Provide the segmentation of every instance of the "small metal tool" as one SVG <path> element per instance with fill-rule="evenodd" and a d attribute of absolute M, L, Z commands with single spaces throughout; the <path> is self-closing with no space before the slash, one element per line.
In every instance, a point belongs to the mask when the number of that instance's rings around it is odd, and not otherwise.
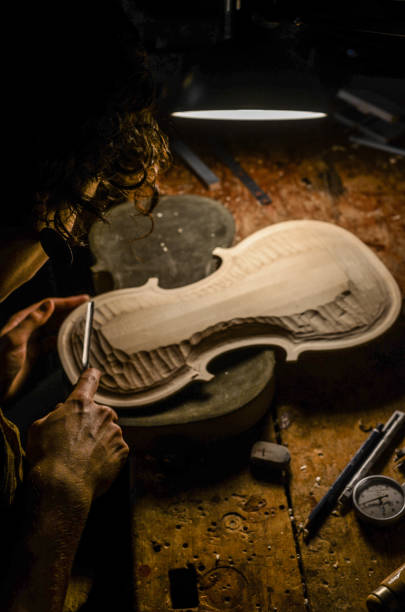
<path fill-rule="evenodd" d="M 94 301 L 92 300 L 87 303 L 87 306 L 85 328 L 84 332 L 83 345 L 82 359 L 81 361 L 82 371 L 86 370 L 89 366 L 90 346 L 92 329 L 94 309 Z"/>
<path fill-rule="evenodd" d="M 395 452 L 394 464 L 394 469 L 401 472 L 405 472 L 405 446 L 404 448 L 396 449 Z"/>
<path fill-rule="evenodd" d="M 218 157 L 247 188 L 262 205 L 267 205 L 272 202 L 271 197 L 260 188 L 251 177 L 240 165 L 233 157 L 224 146 L 217 142 L 215 145 L 215 152 Z"/>
<path fill-rule="evenodd" d="M 401 411 L 394 411 L 390 418 L 384 426 L 382 430 L 382 437 L 376 446 L 359 469 L 354 475 L 341 494 L 338 499 L 341 511 L 345 511 L 349 507 L 352 500 L 352 495 L 355 485 L 366 476 L 367 476 L 380 457 L 392 442 L 400 430 L 405 424 L 405 413 Z"/>
<path fill-rule="evenodd" d="M 405 563 L 404 563 L 381 582 L 379 586 L 370 593 L 366 600 L 367 608 L 370 612 L 382 612 L 386 611 L 395 612 L 400 612 L 403 608 L 403 604 L 405 600 Z"/>
<path fill-rule="evenodd" d="M 173 139 L 171 142 L 171 150 L 175 152 L 195 173 L 199 179 L 203 182 L 206 188 L 210 189 L 220 185 L 220 180 L 200 158 L 182 141 L 178 139 Z"/>

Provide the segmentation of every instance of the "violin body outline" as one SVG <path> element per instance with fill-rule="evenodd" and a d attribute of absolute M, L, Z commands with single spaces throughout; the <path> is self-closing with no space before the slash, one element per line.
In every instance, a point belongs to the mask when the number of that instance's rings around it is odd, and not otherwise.
<path fill-rule="evenodd" d="M 216 248 L 212 253 L 221 259 L 221 266 L 209 276 L 190 285 L 173 289 L 161 289 L 156 278 L 149 279 L 144 286 L 112 291 L 95 297 L 95 310 L 90 364 L 104 371 L 95 400 L 119 408 L 143 406 L 165 399 L 194 380 L 209 380 L 212 376 L 208 370 L 208 363 L 221 353 L 249 346 L 273 346 L 283 349 L 287 360 L 294 361 L 305 351 L 343 349 L 367 342 L 379 336 L 393 324 L 400 311 L 402 298 L 395 279 L 374 253 L 352 233 L 334 224 L 310 220 L 296 220 L 276 224 L 258 231 L 231 248 Z M 84 304 L 69 315 L 61 327 L 58 339 L 59 356 L 69 379 L 74 383 L 79 374 L 85 308 Z"/>

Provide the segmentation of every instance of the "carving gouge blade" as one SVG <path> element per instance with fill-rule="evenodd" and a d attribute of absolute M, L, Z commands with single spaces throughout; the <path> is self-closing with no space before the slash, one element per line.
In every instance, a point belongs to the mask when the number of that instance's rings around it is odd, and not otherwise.
<path fill-rule="evenodd" d="M 94 301 L 92 300 L 87 303 L 86 319 L 83 342 L 83 348 L 81 366 L 83 371 L 89 367 L 90 346 L 92 329 L 94 309 Z"/>

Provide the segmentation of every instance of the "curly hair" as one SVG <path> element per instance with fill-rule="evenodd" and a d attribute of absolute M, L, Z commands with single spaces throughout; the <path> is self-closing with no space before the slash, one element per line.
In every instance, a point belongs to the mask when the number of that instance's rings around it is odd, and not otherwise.
<path fill-rule="evenodd" d="M 77 215 L 78 220 L 86 212 L 99 217 L 113 204 L 131 198 L 142 212 L 146 201 L 150 209 L 157 200 L 156 176 L 171 163 L 166 137 L 160 130 L 154 117 L 153 100 L 153 83 L 147 67 L 147 60 L 136 31 L 126 17 L 118 0 L 105 0 L 101 3 L 91 0 L 74 0 L 58 3 L 48 0 L 40 0 L 25 9 L 24 34 L 20 35 L 25 53 L 19 73 L 19 92 L 22 84 L 25 93 L 23 107 L 19 114 L 20 137 L 23 143 L 25 176 L 23 215 L 47 221 L 52 218 L 57 230 L 67 237 L 74 238 L 66 225 L 66 215 Z M 94 182 L 99 183 L 94 196 L 86 195 L 86 190 Z M 80 224 L 76 224 L 73 234 L 80 236 Z"/>

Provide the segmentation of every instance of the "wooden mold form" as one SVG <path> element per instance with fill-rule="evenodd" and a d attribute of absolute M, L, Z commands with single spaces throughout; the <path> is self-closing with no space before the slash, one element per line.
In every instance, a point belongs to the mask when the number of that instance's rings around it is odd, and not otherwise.
<path fill-rule="evenodd" d="M 210 380 L 212 376 L 207 369 L 209 362 L 219 354 L 245 346 L 262 345 L 280 347 L 285 351 L 286 359 L 295 361 L 303 351 L 344 349 L 372 340 L 388 329 L 396 319 L 401 306 L 400 290 L 391 274 L 369 248 L 351 233 L 333 224 L 310 220 L 300 220 L 281 223 L 260 230 L 230 249 L 217 248 L 212 252 L 222 260 L 221 266 L 209 277 L 187 286 L 166 290 L 158 287 L 158 279 L 152 277 L 144 286 L 113 291 L 96 296 L 90 364 L 103 372 L 96 401 L 121 408 L 143 406 L 166 398 L 194 380 Z M 79 376 L 86 305 L 82 305 L 69 315 L 61 327 L 58 339 L 59 356 L 68 377 L 73 384 Z"/>

